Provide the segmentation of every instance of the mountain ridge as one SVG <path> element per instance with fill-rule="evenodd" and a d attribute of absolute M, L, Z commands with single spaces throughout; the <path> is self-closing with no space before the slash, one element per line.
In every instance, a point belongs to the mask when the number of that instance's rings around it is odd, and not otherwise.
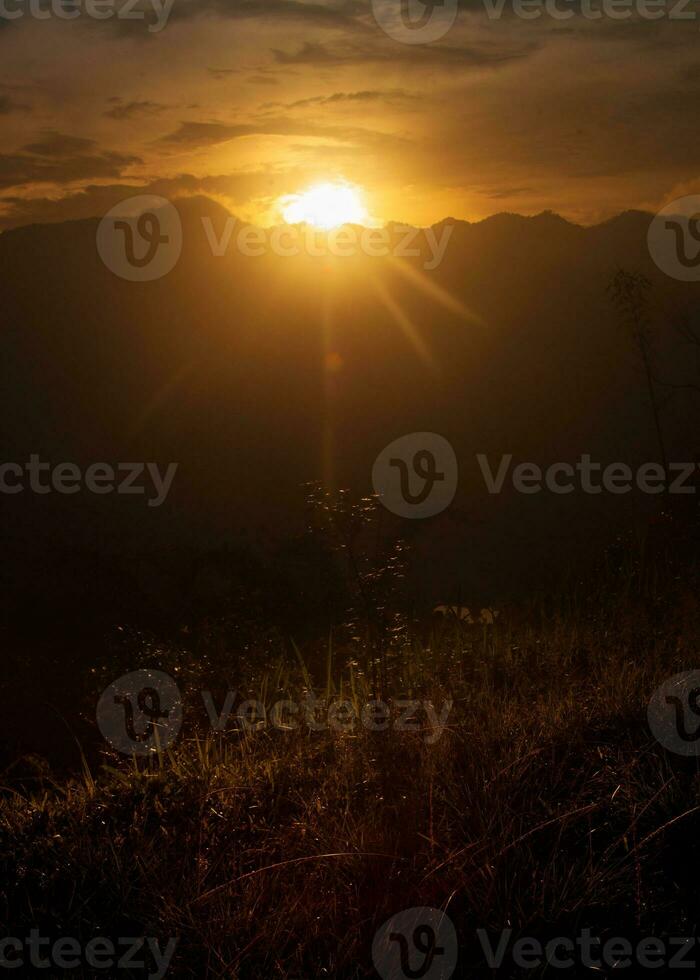
<path fill-rule="evenodd" d="M 628 209 L 594 224 L 581 224 L 570 220 L 556 212 L 549 209 L 530 215 L 507 211 L 496 212 L 484 218 L 474 221 L 447 216 L 428 225 L 418 225 L 392 219 L 376 227 L 383 228 L 409 227 L 417 230 L 441 228 L 447 226 L 471 229 L 505 225 L 508 221 L 514 226 L 530 225 L 542 227 L 546 223 L 551 227 L 578 229 L 587 232 L 643 221 L 650 222 L 654 217 L 653 213 L 635 209 Z M 186 217 L 212 217 L 233 218 L 237 223 L 267 230 L 285 225 L 284 221 L 265 226 L 251 222 L 245 222 L 214 199 L 203 196 L 174 198 L 171 203 Z M 43 222 L 30 222 L 0 231 L 0 237 L 30 229 L 95 225 L 103 218 L 99 214 L 89 217 Z M 199 212 L 197 205 L 204 202 L 207 207 Z M 371 227 L 349 223 L 345 226 L 360 227 Z"/>

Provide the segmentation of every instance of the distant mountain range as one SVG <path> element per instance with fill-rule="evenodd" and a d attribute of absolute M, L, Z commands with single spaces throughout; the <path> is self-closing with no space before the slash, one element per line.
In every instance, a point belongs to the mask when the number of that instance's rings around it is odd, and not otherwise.
<path fill-rule="evenodd" d="M 421 589 L 438 601 L 516 594 L 550 582 L 659 501 L 615 496 L 487 494 L 475 454 L 548 464 L 590 454 L 595 460 L 637 463 L 659 458 L 643 373 L 634 344 L 615 318 L 607 288 L 617 266 L 649 277 L 656 369 L 662 380 L 689 381 L 696 370 L 672 325 L 697 310 L 698 287 L 670 280 L 655 267 L 646 248 L 649 214 L 628 212 L 595 227 L 580 227 L 548 212 L 531 218 L 502 213 L 475 224 L 447 219 L 431 229 L 436 238 L 451 228 L 442 262 L 426 272 L 424 256 L 394 257 L 244 256 L 234 247 L 214 257 L 201 219 L 207 217 L 219 238 L 229 216 L 217 203 L 200 198 L 177 202 L 183 229 L 183 252 L 171 273 L 153 282 L 125 282 L 106 267 L 95 248 L 99 219 L 20 228 L 0 234 L 2 285 L 2 460 L 24 462 L 32 453 L 55 463 L 150 461 L 179 464 L 171 492 L 163 507 L 150 509 L 136 496 L 0 494 L 1 531 L 7 556 L 21 556 L 28 589 L 50 550 L 148 553 L 170 548 L 213 548 L 225 541 L 247 541 L 257 548 L 303 526 L 303 483 L 323 479 L 359 494 L 370 493 L 373 461 L 387 444 L 408 432 L 436 432 L 451 442 L 460 464 L 459 490 L 452 506 L 438 518 L 406 523 L 419 557 Z M 698 447 L 698 393 L 660 388 L 663 425 L 671 458 L 690 459 Z M 13 579 L 12 561 L 7 561 L 4 578 Z"/>

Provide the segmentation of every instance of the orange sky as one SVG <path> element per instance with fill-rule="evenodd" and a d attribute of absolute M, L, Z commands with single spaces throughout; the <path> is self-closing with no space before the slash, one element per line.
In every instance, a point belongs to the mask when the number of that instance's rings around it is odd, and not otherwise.
<path fill-rule="evenodd" d="M 473 220 L 504 210 L 533 213 L 550 208 L 574 220 L 593 222 L 630 207 L 652 208 L 695 187 L 700 146 L 695 119 L 700 76 L 697 66 L 698 25 L 691 21 L 521 20 L 511 15 L 491 21 L 480 3 L 470 0 L 448 35 L 430 44 L 405 45 L 387 36 L 376 24 L 369 5 L 355 0 L 328 4 L 278 0 L 177 0 L 162 31 L 150 34 L 151 0 L 143 0 L 148 21 L 31 19 L 0 20 L 0 127 L 0 228 L 28 222 L 99 215 L 125 196 L 147 189 L 167 197 L 203 193 L 216 198 L 242 219 L 270 224 L 279 217 L 278 199 L 318 181 L 345 179 L 364 187 L 368 209 L 377 219 L 429 224 L 448 216 Z"/>

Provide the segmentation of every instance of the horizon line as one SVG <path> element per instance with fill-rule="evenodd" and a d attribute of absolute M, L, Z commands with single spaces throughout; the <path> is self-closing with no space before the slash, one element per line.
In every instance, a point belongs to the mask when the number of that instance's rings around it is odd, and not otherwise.
<path fill-rule="evenodd" d="M 198 202 L 208 202 L 242 225 L 267 231 L 276 228 L 285 227 L 296 228 L 307 227 L 320 234 L 330 234 L 342 228 L 360 228 L 370 230 L 378 230 L 396 228 L 413 228 L 419 230 L 438 227 L 449 223 L 471 227 L 478 227 L 499 218 L 520 219 L 524 221 L 534 221 L 544 218 L 555 219 L 565 225 L 586 231 L 608 225 L 625 217 L 632 216 L 653 219 L 653 212 L 635 208 L 624 209 L 601 221 L 589 224 L 580 223 L 569 219 L 551 209 L 544 209 L 533 214 L 525 214 L 513 211 L 499 211 L 474 221 L 448 215 L 430 224 L 417 224 L 391 219 L 384 222 L 370 225 L 356 222 L 345 222 L 333 228 L 319 228 L 307 222 L 292 223 L 281 221 L 265 225 L 251 221 L 244 221 L 215 199 L 204 195 L 191 195 L 175 198 L 170 202 L 180 211 L 179 205 L 185 205 L 188 210 Z M 92 223 L 101 221 L 104 216 L 99 214 L 78 218 L 67 218 L 39 221 L 31 221 L 5 228 L 0 227 L 0 235 L 20 231 L 24 229 Z M 132 196 L 155 197 L 160 195 L 133 195 Z M 203 214 L 199 217 L 208 217 Z"/>

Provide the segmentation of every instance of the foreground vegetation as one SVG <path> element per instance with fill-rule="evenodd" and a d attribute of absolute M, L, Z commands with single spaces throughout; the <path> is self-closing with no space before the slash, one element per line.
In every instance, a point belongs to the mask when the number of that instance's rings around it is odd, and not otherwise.
<path fill-rule="evenodd" d="M 22 936 L 38 924 L 49 934 L 89 938 L 94 935 L 180 937 L 169 975 L 188 977 L 357 977 L 373 975 L 370 946 L 376 929 L 393 913 L 417 905 L 445 909 L 457 928 L 461 946 L 459 975 L 489 975 L 474 934 L 477 928 L 532 936 L 575 935 L 588 926 L 605 935 L 692 935 L 697 921 L 697 862 L 700 857 L 700 784 L 696 759 L 672 756 L 653 739 L 646 723 L 646 706 L 653 690 L 672 673 L 697 666 L 700 614 L 695 565 L 655 567 L 639 562 L 612 568 L 594 587 L 573 589 L 562 603 L 501 616 L 495 626 L 466 626 L 450 619 L 401 638 L 385 656 L 381 674 L 352 656 L 350 648 L 327 652 L 323 661 L 283 657 L 257 680 L 254 694 L 267 702 L 309 693 L 353 699 L 358 708 L 375 694 L 454 701 L 446 729 L 438 740 L 426 740 L 425 731 L 371 731 L 239 730 L 234 721 L 222 734 L 188 726 L 175 746 L 142 761 L 106 754 L 102 767 L 87 766 L 81 777 L 56 783 L 49 777 L 6 787 L 0 810 L 2 935 Z"/>

